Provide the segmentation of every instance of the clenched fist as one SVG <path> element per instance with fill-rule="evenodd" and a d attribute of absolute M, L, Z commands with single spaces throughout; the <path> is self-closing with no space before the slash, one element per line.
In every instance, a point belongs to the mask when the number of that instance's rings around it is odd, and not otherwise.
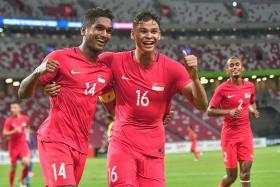
<path fill-rule="evenodd" d="M 184 65 L 190 75 L 191 78 L 193 79 L 198 77 L 197 73 L 198 69 L 198 66 L 197 57 L 193 55 L 187 55 L 185 51 L 183 49 L 182 54 L 183 52 Z"/>
<path fill-rule="evenodd" d="M 46 73 L 53 72 L 58 68 L 59 64 L 59 62 L 55 60 L 49 59 L 46 60 L 39 66 L 35 69 L 36 74 L 41 75 L 45 74 Z"/>

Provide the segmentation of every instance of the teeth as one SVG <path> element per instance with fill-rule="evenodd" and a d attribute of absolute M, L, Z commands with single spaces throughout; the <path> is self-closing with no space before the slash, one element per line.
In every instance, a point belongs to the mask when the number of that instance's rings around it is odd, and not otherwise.
<path fill-rule="evenodd" d="M 151 45 L 154 43 L 152 42 L 143 42 L 144 44 Z"/>

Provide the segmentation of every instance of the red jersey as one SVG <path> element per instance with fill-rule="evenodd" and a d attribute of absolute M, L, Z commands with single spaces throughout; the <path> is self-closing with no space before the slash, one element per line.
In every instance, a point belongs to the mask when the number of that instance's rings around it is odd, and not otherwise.
<path fill-rule="evenodd" d="M 164 157 L 165 133 L 163 122 L 163 116 L 169 109 L 169 104 L 173 95 L 180 92 L 182 88 L 191 82 L 191 80 L 184 66 L 177 62 L 172 60 L 164 55 L 159 53 L 156 54 L 155 61 L 147 67 L 142 67 L 139 63 L 134 60 L 134 51 L 125 51 L 127 52 L 111 53 L 104 53 L 100 56 L 100 60 L 108 65 L 111 69 L 114 79 L 114 87 L 116 94 L 116 120 L 114 124 L 111 140 L 122 141 L 130 145 L 134 149 L 144 154 L 159 157 Z"/>
<path fill-rule="evenodd" d="M 20 127 L 21 129 L 21 131 L 17 133 L 15 133 L 9 136 L 9 149 L 17 149 L 23 145 L 23 144 L 27 144 L 25 134 L 25 128 L 28 124 L 29 126 L 29 119 L 26 115 L 22 114 L 21 113 L 19 117 L 13 116 L 8 117 L 5 122 L 4 126 L 4 130 L 10 131 L 16 128 L 16 127 Z"/>
<path fill-rule="evenodd" d="M 55 82 L 61 86 L 59 94 L 54 97 L 50 97 L 50 110 L 48 118 L 43 122 L 38 131 L 38 138 L 45 141 L 60 142 L 64 143 L 81 152 L 87 153 L 89 137 L 89 132 L 96 108 L 97 100 L 99 96 L 107 85 L 111 83 L 112 79 L 112 74 L 109 68 L 105 65 L 97 62 L 93 63 L 86 59 L 80 52 L 79 48 L 67 48 L 55 51 L 49 54 L 45 59 L 51 59 L 59 61 L 59 68 L 55 72 L 42 75 L 39 79 L 42 85 L 44 85 L 50 82 Z"/>
<path fill-rule="evenodd" d="M 232 136 L 236 135 L 236 137 L 244 134 L 251 133 L 250 123 L 249 118 L 249 105 L 254 103 L 255 99 L 255 89 L 254 84 L 248 81 L 243 80 L 241 85 L 236 85 L 232 84 L 230 80 L 228 80 L 220 85 L 216 90 L 210 102 L 210 106 L 217 108 L 219 105 L 223 109 L 233 109 L 238 107 L 242 107 L 242 111 L 239 117 L 232 117 L 228 115 L 224 116 L 224 122 L 223 133 L 227 134 L 227 136 Z"/>
<path fill-rule="evenodd" d="M 195 132 L 193 131 L 195 130 L 190 129 L 188 134 L 190 141 L 196 141 L 197 140 L 197 136 Z"/>

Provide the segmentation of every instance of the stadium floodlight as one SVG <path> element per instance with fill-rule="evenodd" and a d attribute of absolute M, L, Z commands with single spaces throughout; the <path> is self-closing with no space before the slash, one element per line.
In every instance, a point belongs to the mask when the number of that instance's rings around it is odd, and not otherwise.
<path fill-rule="evenodd" d="M 12 78 L 8 78 L 4 81 L 8 84 L 9 84 L 13 82 L 13 79 Z"/>
<path fill-rule="evenodd" d="M 249 78 L 244 78 L 245 81 L 249 81 Z"/>
<path fill-rule="evenodd" d="M 1 33 L 5 30 L 3 28 L 0 28 L 0 33 Z"/>
<path fill-rule="evenodd" d="M 233 7 L 237 7 L 237 2 L 235 1 L 233 1 L 232 5 Z"/>
<path fill-rule="evenodd" d="M 210 79 L 210 83 L 213 83 L 214 81 L 214 79 Z"/>
<path fill-rule="evenodd" d="M 257 77 L 258 76 L 254 75 L 253 74 L 252 79 L 256 79 Z"/>
<path fill-rule="evenodd" d="M 223 80 L 223 78 L 224 77 L 220 76 L 216 79 L 221 80 Z"/>
<path fill-rule="evenodd" d="M 274 78 L 274 75 L 269 75 L 269 78 Z"/>
<path fill-rule="evenodd" d="M 262 80 L 265 81 L 267 80 L 267 77 L 263 77 Z"/>
<path fill-rule="evenodd" d="M 261 78 L 257 78 L 256 81 L 259 82 L 261 81 Z"/>
<path fill-rule="evenodd" d="M 207 84 L 208 83 L 208 79 L 204 78 L 205 79 L 201 79 L 200 83 L 201 81 L 201 84 Z"/>
<path fill-rule="evenodd" d="M 16 87 L 20 85 L 20 82 L 18 81 L 14 81 L 13 83 L 13 87 L 14 86 Z"/>

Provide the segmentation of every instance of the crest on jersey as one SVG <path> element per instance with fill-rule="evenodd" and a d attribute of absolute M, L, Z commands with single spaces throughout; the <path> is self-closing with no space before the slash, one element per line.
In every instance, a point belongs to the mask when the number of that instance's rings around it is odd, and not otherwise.
<path fill-rule="evenodd" d="M 244 97 L 246 98 L 250 98 L 251 96 L 251 94 L 249 93 L 244 93 Z"/>
<path fill-rule="evenodd" d="M 98 77 L 98 82 L 103 83 L 107 82 L 104 80 L 106 79 L 104 79 L 100 77 Z"/>
<path fill-rule="evenodd" d="M 153 83 L 152 90 L 157 91 L 164 91 L 164 87 L 165 89 L 164 84 L 165 83 Z"/>

